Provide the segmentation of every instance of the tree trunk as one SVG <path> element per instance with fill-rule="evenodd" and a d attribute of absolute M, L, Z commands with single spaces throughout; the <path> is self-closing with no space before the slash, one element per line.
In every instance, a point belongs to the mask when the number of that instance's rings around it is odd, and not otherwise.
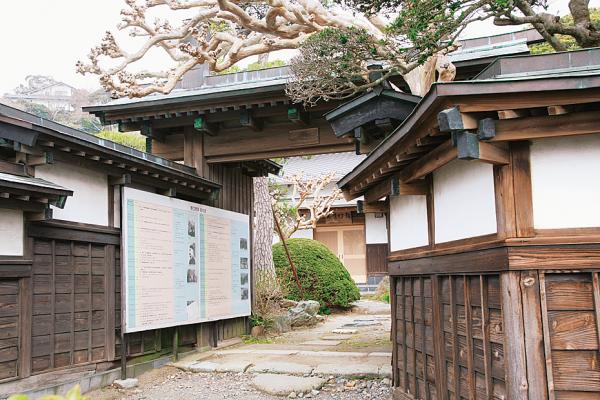
<path fill-rule="evenodd" d="M 254 179 L 254 219 L 253 242 L 254 287 L 254 300 L 255 312 L 262 312 L 264 307 L 272 300 L 278 299 L 282 296 L 276 276 L 272 253 L 272 246 L 274 230 L 274 225 L 271 201 L 268 185 L 268 179 L 265 177 L 258 177 Z"/>

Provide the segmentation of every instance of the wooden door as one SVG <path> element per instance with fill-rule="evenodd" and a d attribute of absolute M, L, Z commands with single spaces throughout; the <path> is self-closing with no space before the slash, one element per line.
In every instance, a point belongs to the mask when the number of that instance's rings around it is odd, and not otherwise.
<path fill-rule="evenodd" d="M 364 230 L 362 225 L 349 226 L 325 227 L 316 229 L 314 238 L 327 246 L 340 260 L 343 263 L 355 282 L 364 284 L 367 280 L 366 267 L 366 250 Z"/>

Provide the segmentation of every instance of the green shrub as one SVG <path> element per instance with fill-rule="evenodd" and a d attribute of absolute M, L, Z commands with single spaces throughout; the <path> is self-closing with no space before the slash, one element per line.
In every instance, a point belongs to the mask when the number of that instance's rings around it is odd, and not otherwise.
<path fill-rule="evenodd" d="M 360 299 L 360 294 L 358 289 L 347 270 L 337 257 L 324 245 L 318 241 L 307 239 L 291 239 L 286 240 L 292 259 L 298 271 L 299 278 L 304 291 L 304 300 L 315 300 L 320 302 L 322 312 L 331 307 L 350 307 L 350 303 Z M 294 300 L 302 300 L 290 266 L 281 241 L 273 246 L 273 257 L 278 277 L 287 297 Z"/>

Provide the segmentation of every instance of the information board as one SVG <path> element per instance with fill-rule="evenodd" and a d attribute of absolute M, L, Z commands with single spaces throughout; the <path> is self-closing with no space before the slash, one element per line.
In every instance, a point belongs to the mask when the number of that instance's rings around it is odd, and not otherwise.
<path fill-rule="evenodd" d="M 250 288 L 249 216 L 130 188 L 124 187 L 122 193 L 123 298 L 124 302 L 123 316 L 125 333 L 251 315 Z"/>

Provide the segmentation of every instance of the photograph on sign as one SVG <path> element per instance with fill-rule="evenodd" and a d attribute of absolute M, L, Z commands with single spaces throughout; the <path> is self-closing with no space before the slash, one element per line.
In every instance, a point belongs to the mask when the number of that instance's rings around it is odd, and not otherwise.
<path fill-rule="evenodd" d="M 249 216 L 233 212 L 130 188 L 124 186 L 122 200 L 123 298 L 124 302 L 123 313 L 124 329 L 127 333 L 250 315 L 250 283 Z"/>

